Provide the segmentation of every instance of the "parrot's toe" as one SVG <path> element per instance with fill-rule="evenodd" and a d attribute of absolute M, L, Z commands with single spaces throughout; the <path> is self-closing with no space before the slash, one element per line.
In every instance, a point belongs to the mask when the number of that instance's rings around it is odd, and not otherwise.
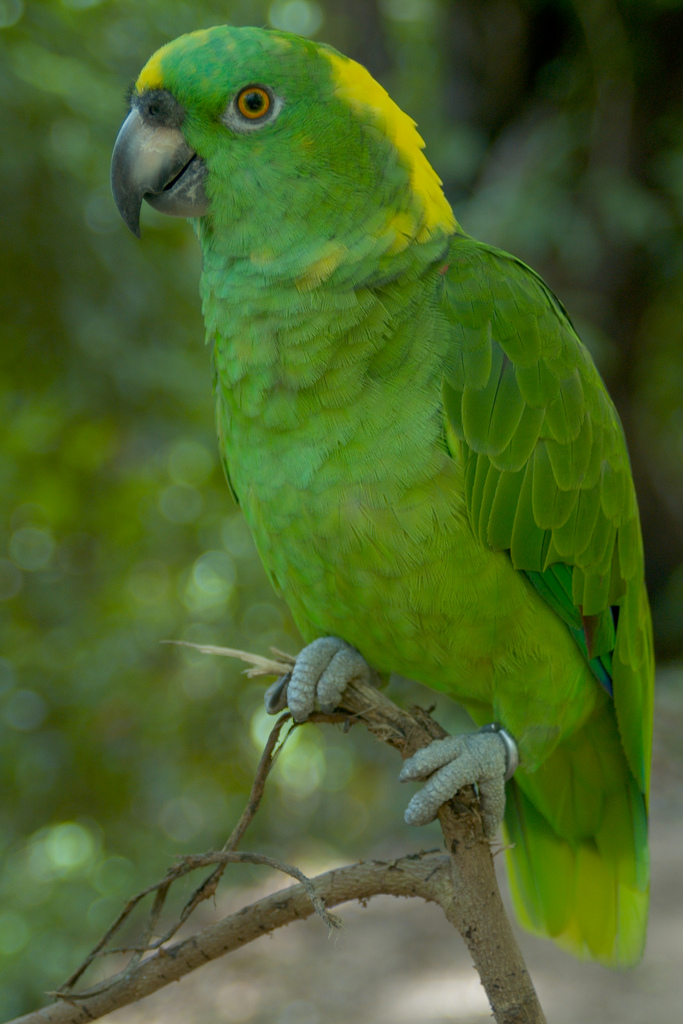
<path fill-rule="evenodd" d="M 440 807 L 466 785 L 477 785 L 485 834 L 492 839 L 502 821 L 505 805 L 505 781 L 513 775 L 518 763 L 517 745 L 511 735 L 499 726 L 485 726 L 480 732 L 436 740 L 405 761 L 399 777 L 400 781 L 427 780 L 423 789 L 413 796 L 405 812 L 406 823 L 413 825 L 424 825 L 434 820 Z"/>
<path fill-rule="evenodd" d="M 265 699 L 266 710 L 270 714 L 275 714 L 288 707 L 295 721 L 304 722 L 315 709 L 328 713 L 337 707 L 348 684 L 353 680 L 370 680 L 371 672 L 367 663 L 357 650 L 340 638 L 334 637 L 323 637 L 312 642 L 301 651 L 291 672 L 281 677 L 266 690 Z"/>

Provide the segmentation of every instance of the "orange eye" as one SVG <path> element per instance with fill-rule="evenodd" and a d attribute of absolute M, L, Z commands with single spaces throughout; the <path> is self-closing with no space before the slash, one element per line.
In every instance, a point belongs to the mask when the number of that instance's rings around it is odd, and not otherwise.
<path fill-rule="evenodd" d="M 250 86 L 242 89 L 237 98 L 237 106 L 240 113 L 246 118 L 253 120 L 263 117 L 268 111 L 271 105 L 271 98 L 267 91 L 261 87 L 257 86 Z"/>

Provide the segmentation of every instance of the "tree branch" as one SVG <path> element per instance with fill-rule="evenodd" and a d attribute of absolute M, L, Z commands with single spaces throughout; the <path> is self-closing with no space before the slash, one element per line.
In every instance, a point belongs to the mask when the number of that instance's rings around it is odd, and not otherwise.
<path fill-rule="evenodd" d="M 141 949 L 124 971 L 94 989 L 75 994 L 67 990 L 58 993 L 61 1002 L 9 1022 L 13 1024 L 82 1024 L 144 997 L 202 965 L 296 919 L 349 900 L 369 898 L 380 893 L 420 897 L 440 904 L 448 919 L 464 937 L 482 981 L 498 1024 L 545 1024 L 545 1018 L 502 904 L 494 871 L 490 846 L 485 836 L 474 790 L 470 786 L 440 809 L 439 818 L 449 856 L 429 854 L 403 858 L 392 863 L 366 862 L 326 873 L 253 904 L 190 937 L 170 945 L 163 945 L 201 900 L 212 894 L 228 861 L 249 858 L 263 864 L 269 859 L 249 854 L 237 854 L 232 851 L 256 811 L 274 757 L 277 738 L 289 715 L 279 718 L 262 757 L 247 808 L 222 852 L 184 858 L 164 879 L 129 902 L 131 910 L 143 896 L 155 891 L 154 924 L 172 881 L 191 870 L 209 864 L 218 865 L 188 901 L 179 921 L 160 939 Z M 396 748 L 404 759 L 446 733 L 423 709 L 401 710 L 373 685 L 357 680 L 346 688 L 342 706 L 332 714 L 315 713 L 310 720 L 354 725 L 361 720 L 376 737 Z M 67 985 L 72 985 L 96 956 L 100 955 L 116 929 L 112 928 Z M 296 870 L 279 863 L 273 865 L 296 874 Z M 130 911 L 127 907 L 117 921 L 117 927 Z M 275 670 L 288 669 L 285 660 Z"/>
<path fill-rule="evenodd" d="M 307 918 L 315 912 L 310 896 L 302 884 L 297 884 L 254 903 L 187 938 L 157 951 L 135 967 L 127 969 L 110 979 L 105 990 L 79 994 L 73 1001 L 62 1001 L 16 1019 L 8 1024 L 84 1024 L 151 994 L 195 969 L 293 921 Z M 329 907 L 354 899 L 366 899 L 376 895 L 416 896 L 435 902 L 448 902 L 448 893 L 451 887 L 449 857 L 432 853 L 407 857 L 392 862 L 363 862 L 327 872 L 310 880 L 316 895 Z"/>
<path fill-rule="evenodd" d="M 477 798 L 472 787 L 468 787 L 441 808 L 438 815 L 450 859 L 452 882 L 449 897 L 441 904 L 448 919 L 460 933 L 467 945 L 490 1002 L 497 1024 L 545 1024 L 545 1017 L 503 905 L 494 870 L 490 845 L 484 834 Z M 405 759 L 432 741 L 447 736 L 446 732 L 423 709 L 413 708 L 409 713 L 399 708 L 382 693 L 366 683 L 356 681 L 346 689 L 343 700 L 344 709 L 363 722 L 374 735 L 396 748 Z"/>

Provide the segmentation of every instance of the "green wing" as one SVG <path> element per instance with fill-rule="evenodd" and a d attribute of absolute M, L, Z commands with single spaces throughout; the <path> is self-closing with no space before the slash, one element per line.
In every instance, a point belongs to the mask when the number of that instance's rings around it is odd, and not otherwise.
<path fill-rule="evenodd" d="M 458 235 L 451 248 L 443 305 L 455 342 L 444 385 L 444 404 L 451 443 L 461 448 L 465 465 L 466 496 L 474 532 L 491 548 L 509 551 L 514 568 L 525 572 L 538 591 L 568 625 L 606 689 L 611 675 L 618 726 L 628 763 L 643 793 L 648 791 L 651 742 L 653 671 L 651 625 L 643 578 L 643 552 L 637 505 L 624 436 L 619 418 L 591 358 L 572 327 L 566 311 L 537 274 L 513 256 Z"/>
<path fill-rule="evenodd" d="M 630 966 L 642 956 L 648 905 L 647 800 L 651 743 L 653 678 L 651 622 L 644 584 L 642 544 L 635 495 L 622 428 L 595 366 L 574 331 L 564 309 L 537 275 L 515 258 L 463 237 L 455 238 L 450 251 L 450 268 L 444 278 L 444 310 L 454 342 L 443 388 L 448 443 L 464 460 L 466 498 L 473 529 L 483 544 L 505 551 L 568 627 L 595 674 L 614 700 L 602 701 L 582 728 L 565 738 L 533 774 L 520 772 L 509 784 L 505 820 L 512 895 L 522 923 L 576 953 L 613 966 Z"/>

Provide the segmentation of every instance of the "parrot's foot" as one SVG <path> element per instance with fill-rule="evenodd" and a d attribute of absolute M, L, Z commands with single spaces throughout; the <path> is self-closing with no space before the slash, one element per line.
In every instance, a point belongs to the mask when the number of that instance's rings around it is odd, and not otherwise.
<path fill-rule="evenodd" d="M 422 790 L 413 796 L 405 812 L 406 823 L 413 825 L 425 825 L 435 818 L 440 807 L 466 785 L 477 785 L 484 828 L 487 837 L 493 838 L 502 820 L 505 806 L 505 783 L 513 774 L 519 762 L 516 742 L 507 731 L 496 725 L 486 725 L 479 732 L 436 740 L 405 761 L 399 777 L 400 781 L 428 780 Z"/>
<path fill-rule="evenodd" d="M 295 722 L 304 722 L 315 709 L 330 714 L 339 704 L 343 693 L 349 683 L 354 680 L 371 681 L 372 673 L 367 663 L 357 650 L 340 638 L 334 637 L 322 637 L 307 645 L 298 655 L 292 670 L 269 687 L 265 695 L 266 710 L 270 714 L 276 714 L 288 707 Z"/>

